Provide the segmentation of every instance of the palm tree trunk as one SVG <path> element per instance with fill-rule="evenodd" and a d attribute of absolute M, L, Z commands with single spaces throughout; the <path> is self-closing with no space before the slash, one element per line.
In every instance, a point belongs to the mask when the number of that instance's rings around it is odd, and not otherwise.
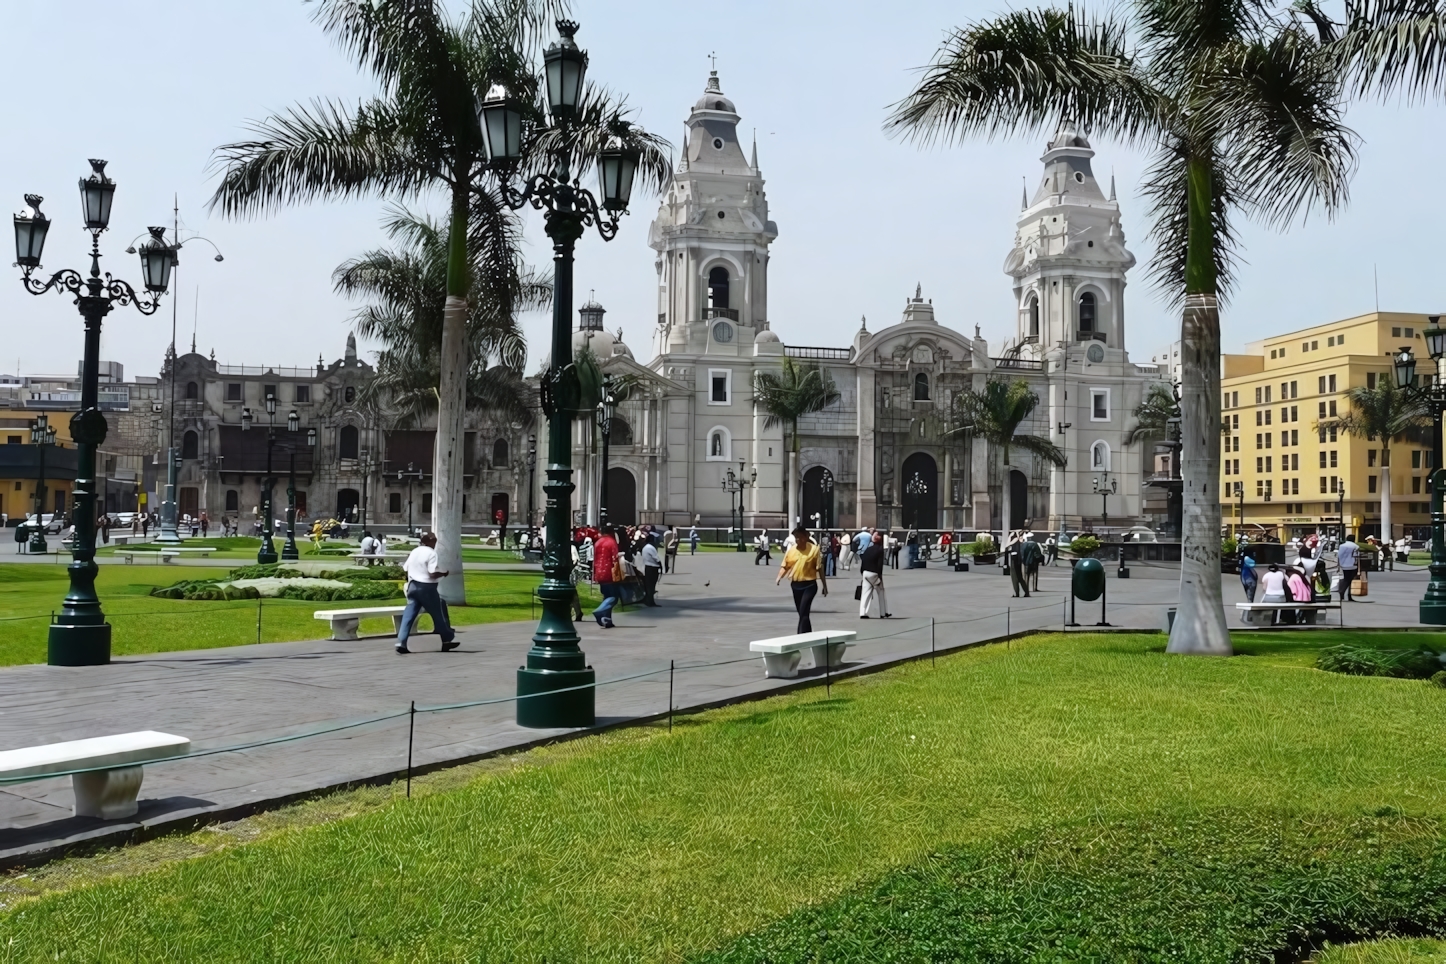
<path fill-rule="evenodd" d="M 467 268 L 467 196 L 465 191 L 457 191 L 453 200 L 449 241 L 447 285 L 448 293 L 444 309 L 439 365 L 438 408 L 433 477 L 433 529 L 438 539 L 438 567 L 450 574 L 439 583 L 440 595 L 451 605 L 466 605 L 460 540 L 462 519 L 463 438 L 466 397 L 466 375 L 469 361 L 466 340 L 468 275 Z"/>
<path fill-rule="evenodd" d="M 1382 502 L 1381 507 L 1381 535 L 1387 552 L 1391 552 L 1390 545 L 1393 538 L 1392 525 L 1390 455 L 1389 443 L 1388 439 L 1383 439 L 1382 454 L 1382 465 L 1380 475 L 1380 485 Z"/>
<path fill-rule="evenodd" d="M 801 521 L 801 504 L 800 500 L 801 488 L 798 472 L 799 442 L 797 423 L 792 425 L 789 458 L 788 511 L 787 529 L 791 529 Z"/>
<path fill-rule="evenodd" d="M 1007 542 L 1012 514 L 1012 488 L 1010 476 L 1010 466 L 1007 455 L 1001 466 L 1001 537 L 1000 546 Z"/>
<path fill-rule="evenodd" d="M 1183 497 L 1181 582 L 1177 612 L 1167 649 L 1171 653 L 1231 655 L 1233 650 L 1224 614 L 1221 587 L 1220 431 L 1220 333 L 1212 213 L 1212 171 L 1208 158 L 1195 156 L 1188 161 L 1189 229 L 1186 268 L 1186 298 L 1182 328 L 1182 455 Z"/>

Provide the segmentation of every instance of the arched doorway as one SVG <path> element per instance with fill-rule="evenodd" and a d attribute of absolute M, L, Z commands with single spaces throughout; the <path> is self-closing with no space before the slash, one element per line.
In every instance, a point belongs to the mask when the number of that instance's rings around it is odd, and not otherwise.
<path fill-rule="evenodd" d="M 360 496 L 357 490 L 349 488 L 338 489 L 336 507 L 336 518 L 340 521 L 352 522 L 358 519 L 357 509 L 360 504 Z"/>
<path fill-rule="evenodd" d="M 488 522 L 503 527 L 507 525 L 510 515 L 510 500 L 507 493 L 493 493 L 491 498 Z"/>
<path fill-rule="evenodd" d="M 903 510 L 902 520 L 905 527 L 925 529 L 937 529 L 938 481 L 937 464 L 931 456 L 922 452 L 916 452 L 904 460 L 900 477 L 900 497 Z"/>
<path fill-rule="evenodd" d="M 1028 480 L 1024 473 L 1016 469 L 1011 469 L 1009 474 L 1010 496 L 1010 520 L 1008 526 L 1009 530 L 1021 529 L 1025 526 L 1029 515 L 1028 508 Z"/>
<path fill-rule="evenodd" d="M 834 508 L 833 489 L 834 479 L 828 469 L 822 466 L 815 466 L 804 473 L 802 481 L 802 521 L 812 528 L 831 529 L 834 525 Z"/>
<path fill-rule="evenodd" d="M 606 506 L 609 523 L 617 525 L 635 525 L 637 520 L 636 499 L 636 484 L 633 474 L 626 469 L 618 467 L 610 467 L 607 474 L 607 495 Z"/>

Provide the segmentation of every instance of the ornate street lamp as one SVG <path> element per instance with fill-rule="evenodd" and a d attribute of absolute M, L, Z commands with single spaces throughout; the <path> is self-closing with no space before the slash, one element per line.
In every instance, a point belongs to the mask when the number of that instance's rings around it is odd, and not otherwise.
<path fill-rule="evenodd" d="M 406 469 L 398 473 L 398 481 L 406 480 L 407 484 L 407 530 L 409 536 L 415 536 L 415 528 L 413 522 L 413 483 L 423 478 L 423 472 L 415 467 L 414 463 L 409 462 Z"/>
<path fill-rule="evenodd" d="M 534 499 L 535 483 L 535 469 L 537 458 L 537 439 L 535 434 L 529 434 L 526 461 L 528 472 L 528 529 L 530 530 L 536 525 Z"/>
<path fill-rule="evenodd" d="M 609 464 L 609 450 L 613 419 L 615 415 L 617 402 L 612 390 L 612 376 L 605 375 L 603 381 L 603 398 L 596 407 L 595 418 L 600 430 L 602 444 L 601 459 L 601 469 L 599 481 L 599 528 L 605 527 L 608 523 L 608 497 L 607 483 Z"/>
<path fill-rule="evenodd" d="M 744 477 L 745 460 L 740 457 L 737 475 L 730 467 L 726 472 L 722 485 L 724 491 L 730 493 L 730 520 L 733 510 L 731 494 L 736 492 L 738 497 L 737 510 L 737 543 L 736 550 L 741 553 L 746 551 L 743 536 L 745 509 L 744 493 L 748 487 L 756 485 L 757 475 L 756 465 L 749 477 Z"/>
<path fill-rule="evenodd" d="M 912 506 L 912 519 L 905 519 L 905 528 L 918 528 L 918 498 L 929 491 L 928 485 L 922 478 L 919 472 L 915 472 L 913 476 L 905 485 L 905 493 L 909 497 L 908 506 Z"/>
<path fill-rule="evenodd" d="M 98 237 L 108 226 L 116 184 L 105 175 L 105 160 L 91 159 L 92 175 L 80 181 L 85 228 L 92 234 L 91 265 L 88 278 L 69 268 L 59 271 L 42 283 L 31 276 L 40 265 L 49 222 L 40 211 L 41 196 L 25 195 L 29 210 L 15 216 L 16 265 L 22 269 L 22 282 L 27 291 L 37 296 L 51 290 L 71 294 L 86 324 L 81 383 L 81 411 L 72 418 L 70 435 L 80 450 L 72 503 L 76 533 L 72 549 L 73 561 L 68 568 L 69 588 L 61 611 L 49 627 L 48 660 L 51 665 L 89 665 L 109 663 L 111 632 L 95 590 L 96 450 L 106 437 L 107 423 L 98 406 L 100 329 L 104 318 L 116 304 L 133 305 L 144 315 L 153 314 L 159 306 L 159 296 L 167 290 L 175 247 L 165 244 L 163 228 L 151 228 L 152 241 L 141 259 L 148 295 L 141 296 L 126 282 L 100 272 Z"/>
<path fill-rule="evenodd" d="M 287 523 L 286 539 L 281 554 L 282 561 L 298 561 L 299 553 L 295 538 L 295 526 L 297 509 L 295 483 L 295 445 L 288 442 L 289 469 L 287 494 L 288 502 L 286 519 Z M 297 410 L 292 410 L 287 417 L 287 426 L 290 433 L 298 432 L 300 419 Z M 306 441 L 309 449 L 314 449 L 316 442 L 316 431 L 314 427 L 308 429 Z"/>
<path fill-rule="evenodd" d="M 1446 352 L 1446 329 L 1440 328 L 1440 316 L 1429 316 L 1430 327 L 1423 333 L 1429 353 L 1436 366 L 1436 373 L 1418 384 L 1416 373 L 1416 361 L 1410 348 L 1404 346 L 1394 360 L 1396 385 L 1411 396 L 1429 404 L 1433 422 L 1433 448 L 1428 487 L 1431 497 L 1431 560 L 1429 565 L 1430 577 L 1426 591 L 1419 604 L 1419 619 L 1422 624 L 1446 625 L 1446 501 L 1446 474 L 1443 470 L 1443 428 L 1442 411 L 1446 404 Z M 1344 533 L 1344 518 L 1342 514 L 1342 529 Z"/>
<path fill-rule="evenodd" d="M 831 471 L 825 467 L 820 482 L 820 486 L 823 496 L 823 504 L 824 508 L 822 524 L 823 529 L 831 529 L 833 525 L 833 507 L 832 492 L 834 481 Z"/>
<path fill-rule="evenodd" d="M 38 467 L 37 482 L 34 496 L 36 517 L 36 525 L 32 532 L 28 551 L 34 553 L 48 553 L 48 545 L 44 537 L 45 527 L 43 518 L 45 501 L 47 493 L 45 463 L 46 449 L 55 444 L 56 429 L 48 424 L 48 415 L 40 414 L 30 427 L 31 441 L 38 449 Z"/>
<path fill-rule="evenodd" d="M 573 486 L 569 426 L 580 404 L 580 383 L 572 361 L 573 260 L 576 241 L 593 225 L 606 242 L 616 236 L 621 215 L 626 212 L 640 155 L 627 144 L 627 123 L 614 119 L 613 135 L 592 162 L 599 168 L 601 199 L 580 187 L 570 172 L 567 157 L 560 152 L 550 173 L 532 175 L 519 191 L 512 186 L 511 177 L 524 157 L 524 108 L 505 85 L 491 86 L 479 107 L 479 120 L 489 161 L 498 172 L 504 198 L 514 210 L 529 204 L 544 212 L 545 229 L 555 249 L 551 367 L 542 379 L 542 408 L 549 421 L 549 447 L 546 484 L 546 545 L 543 561 L 545 577 L 538 591 L 543 611 L 526 662 L 517 675 L 518 724 L 533 727 L 591 726 L 595 718 L 594 671 L 588 666 L 570 616 L 576 592 L 569 578 L 571 564 L 569 508 Z M 566 134 L 582 96 L 588 56 L 573 41 L 578 24 L 564 20 L 556 24 L 561 38 L 544 52 L 544 80 L 552 133 Z"/>
<path fill-rule="evenodd" d="M 262 532 L 262 543 L 257 556 L 257 564 L 276 564 L 279 558 L 273 542 L 274 527 L 272 494 L 275 480 L 272 474 L 273 452 L 276 439 L 275 419 L 277 404 L 274 393 L 267 392 L 264 403 L 268 418 L 266 449 L 267 453 L 265 475 L 261 481 L 262 496 L 261 505 L 263 527 Z M 253 412 L 248 408 L 243 408 L 241 420 L 243 432 L 249 430 L 254 420 Z M 297 417 L 294 411 L 290 417 Z"/>

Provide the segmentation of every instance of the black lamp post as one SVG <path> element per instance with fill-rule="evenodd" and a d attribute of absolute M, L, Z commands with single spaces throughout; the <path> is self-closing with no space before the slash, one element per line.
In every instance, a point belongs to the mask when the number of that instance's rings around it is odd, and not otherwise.
<path fill-rule="evenodd" d="M 535 434 L 529 434 L 526 461 L 528 472 L 528 521 L 527 526 L 530 531 L 536 524 L 534 498 L 535 484 L 535 469 L 537 458 L 537 440 Z"/>
<path fill-rule="evenodd" d="M 570 173 L 567 155 L 559 151 L 552 172 L 532 175 L 520 192 L 511 186 L 510 177 L 523 159 L 524 108 L 504 85 L 493 85 L 479 107 L 479 120 L 487 156 L 498 172 L 505 199 L 516 210 L 528 204 L 544 212 L 545 229 L 555 249 L 551 367 L 542 380 L 542 407 L 549 421 L 544 579 L 538 591 L 543 611 L 525 665 L 517 671 L 517 723 L 534 728 L 591 726 L 595 718 L 594 670 L 588 666 L 570 615 L 577 592 L 570 581 L 571 561 L 569 505 L 575 487 L 572 481 L 570 424 L 579 406 L 580 382 L 572 361 L 571 324 L 574 248 L 587 227 L 595 226 L 605 242 L 616 235 L 620 217 L 627 209 L 640 154 L 627 145 L 627 124 L 615 119 L 613 135 L 592 161 L 599 170 L 601 201 L 580 186 Z M 551 126 L 537 131 L 568 141 L 567 130 L 578 109 L 588 58 L 573 39 L 579 25 L 566 20 L 557 23 L 560 38 L 544 53 L 544 76 Z"/>
<path fill-rule="evenodd" d="M 31 278 L 39 266 L 50 221 L 40 210 L 41 196 L 25 195 L 30 211 L 14 216 L 17 258 L 26 290 L 37 296 L 53 289 L 71 294 L 85 322 L 81 409 L 71 420 L 71 436 L 80 449 L 73 498 L 76 534 L 72 549 L 73 561 L 68 568 L 69 588 L 61 612 L 49 627 L 48 662 L 52 665 L 89 665 L 109 663 L 111 630 L 95 591 L 96 451 L 108 433 L 106 421 L 98 406 L 99 343 L 102 321 L 115 304 L 133 304 L 143 315 L 153 314 L 159 306 L 159 296 L 167 290 L 176 250 L 164 237 L 164 228 L 154 227 L 139 251 L 146 296 L 140 296 L 128 283 L 100 272 L 98 239 L 109 223 L 116 184 L 104 174 L 106 161 L 91 159 L 92 175 L 80 181 L 85 229 L 92 235 L 91 264 L 88 278 L 69 268 L 59 271 L 43 282 Z"/>
<path fill-rule="evenodd" d="M 601 468 L 599 482 L 599 529 L 608 525 L 608 493 L 607 484 L 609 464 L 609 451 L 612 423 L 616 410 L 616 399 L 613 393 L 611 376 L 604 375 L 603 398 L 596 407 L 595 418 L 600 430 L 602 444 L 601 457 Z"/>
<path fill-rule="evenodd" d="M 1109 479 L 1109 474 L 1107 470 L 1102 475 L 1093 479 L 1093 487 L 1095 492 L 1101 495 L 1102 501 L 1102 527 L 1108 527 L 1108 521 L 1107 501 L 1109 495 L 1118 491 L 1118 479 Z"/>
<path fill-rule="evenodd" d="M 286 540 L 283 547 L 281 558 L 286 561 L 298 561 L 299 553 L 295 538 L 295 527 L 297 508 L 295 482 L 295 446 L 288 444 L 289 463 L 287 496 L 288 500 Z M 299 415 L 294 409 L 288 416 L 288 431 L 297 432 L 299 425 Z M 309 449 L 314 449 L 317 438 L 316 428 L 312 427 L 307 431 L 307 444 Z"/>
<path fill-rule="evenodd" d="M 368 486 L 370 474 L 373 468 L 370 455 L 370 449 L 362 448 L 359 453 L 359 466 L 362 476 L 362 485 L 360 515 L 360 527 L 365 531 L 367 523 L 368 499 Z"/>
<path fill-rule="evenodd" d="M 398 481 L 405 480 L 407 484 L 407 530 L 409 536 L 415 536 L 415 529 L 413 521 L 413 483 L 423 478 L 423 473 L 415 467 L 414 463 L 409 462 L 406 469 L 398 473 Z"/>
<path fill-rule="evenodd" d="M 1238 481 L 1234 483 L 1238 506 L 1238 523 L 1236 529 L 1236 537 L 1238 541 L 1240 535 L 1244 528 L 1244 489 L 1243 482 Z"/>
<path fill-rule="evenodd" d="M 265 408 L 268 415 L 268 426 L 266 448 L 266 466 L 265 475 L 262 481 L 262 514 L 263 518 L 262 543 L 257 556 L 257 564 L 276 564 L 279 558 L 273 542 L 274 521 L 272 508 L 273 502 L 272 494 L 275 480 L 272 475 L 273 467 L 273 452 L 276 439 L 275 416 L 277 405 L 274 393 L 268 392 L 265 397 Z M 248 431 L 251 427 L 254 417 L 249 408 L 243 408 L 241 418 L 243 431 Z"/>
<path fill-rule="evenodd" d="M 1446 404 L 1446 380 L 1443 375 L 1446 364 L 1446 329 L 1440 328 L 1440 315 L 1429 317 L 1431 326 L 1424 333 L 1429 355 L 1436 364 L 1437 372 L 1423 384 L 1417 384 L 1415 359 L 1410 348 L 1402 348 L 1394 363 L 1397 387 L 1430 404 L 1433 422 L 1433 451 L 1428 486 L 1431 497 L 1431 560 L 1429 565 L 1430 577 L 1426 591 L 1419 605 L 1419 619 L 1422 624 L 1446 625 L 1446 501 L 1446 474 L 1443 470 L 1443 428 L 1442 411 Z"/>
<path fill-rule="evenodd" d="M 38 448 L 38 473 L 34 499 L 36 508 L 36 525 L 32 533 L 28 549 L 31 553 L 44 553 L 48 551 L 48 545 L 44 537 L 45 527 L 43 517 L 47 491 L 46 482 L 45 457 L 47 448 L 55 444 L 56 432 L 55 428 L 48 425 L 48 416 L 41 413 L 31 425 L 31 442 Z"/>
<path fill-rule="evenodd" d="M 1345 494 L 1344 477 L 1341 477 L 1338 490 L 1338 542 L 1345 542 L 1347 530 L 1343 504 Z"/>
<path fill-rule="evenodd" d="M 908 498 L 907 506 L 911 508 L 911 517 L 905 519 L 905 528 L 918 528 L 918 498 L 929 491 L 927 484 L 917 471 L 905 486 L 905 493 Z"/>
<path fill-rule="evenodd" d="M 757 474 L 756 466 L 749 477 L 744 477 L 745 460 L 740 457 L 738 471 L 736 475 L 730 467 L 726 472 L 722 485 L 724 491 L 730 493 L 730 519 L 733 511 L 731 494 L 736 492 L 738 497 L 737 510 L 737 541 L 736 552 L 745 552 L 743 529 L 745 510 L 744 492 L 749 486 L 756 485 Z"/>
<path fill-rule="evenodd" d="M 822 527 L 827 530 L 834 526 L 832 492 L 834 480 L 830 471 L 825 467 L 820 483 L 823 499 L 823 520 Z"/>

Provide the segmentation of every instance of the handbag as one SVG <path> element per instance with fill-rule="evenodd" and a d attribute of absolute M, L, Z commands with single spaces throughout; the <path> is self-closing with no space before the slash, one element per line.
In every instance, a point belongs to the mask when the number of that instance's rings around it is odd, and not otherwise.
<path fill-rule="evenodd" d="M 854 598 L 857 602 L 861 600 L 862 590 L 862 582 L 856 585 L 854 594 Z"/>
<path fill-rule="evenodd" d="M 612 581 L 619 584 L 625 580 L 625 573 L 620 558 L 615 558 L 612 569 Z"/>

